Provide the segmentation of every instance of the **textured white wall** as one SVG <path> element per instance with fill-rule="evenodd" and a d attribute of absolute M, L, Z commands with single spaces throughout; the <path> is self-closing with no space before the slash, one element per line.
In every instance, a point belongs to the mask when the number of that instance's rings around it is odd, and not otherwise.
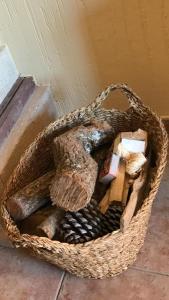
<path fill-rule="evenodd" d="M 29 75 L 34 75 L 38 83 L 50 83 L 54 92 L 55 97 L 59 104 L 59 112 L 65 112 L 89 103 L 102 88 L 112 82 L 125 82 L 135 89 L 144 99 L 146 103 L 150 105 L 162 115 L 169 115 L 169 42 L 169 1 L 164 0 L 60 0 L 0 0 L 0 39 L 2 43 L 7 43 L 16 63 L 17 67 L 22 74 Z"/>

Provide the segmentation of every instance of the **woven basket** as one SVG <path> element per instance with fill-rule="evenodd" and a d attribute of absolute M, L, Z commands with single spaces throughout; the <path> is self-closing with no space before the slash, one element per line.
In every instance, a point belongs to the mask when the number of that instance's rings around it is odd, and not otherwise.
<path fill-rule="evenodd" d="M 91 105 L 74 111 L 51 124 L 44 130 L 30 146 L 21 159 L 18 165 L 9 180 L 1 203 L 1 214 L 4 226 L 8 234 L 10 239 L 16 247 L 24 247 L 30 250 L 33 254 L 58 266 L 72 273 L 82 277 L 99 278 L 114 276 L 120 273 L 135 261 L 138 252 L 143 244 L 151 211 L 152 204 L 158 189 L 166 162 L 167 154 L 168 137 L 163 124 L 159 117 L 143 104 L 137 95 L 132 92 L 132 90 L 123 84 L 109 86 L 106 90 L 101 93 Z M 88 123 L 91 118 L 108 121 L 114 128 L 114 133 L 116 134 L 121 131 L 127 131 L 136 130 L 140 128 L 147 130 L 152 148 L 156 155 L 156 166 L 151 176 L 151 189 L 141 208 L 133 218 L 127 230 L 124 234 L 119 230 L 97 239 L 83 244 L 79 244 L 75 245 L 53 241 L 43 237 L 33 236 L 26 234 L 21 234 L 16 225 L 11 218 L 6 208 L 6 202 L 9 197 L 23 187 L 52 168 L 53 162 L 51 147 L 51 143 L 54 137 L 77 125 Z M 117 89 L 118 89 L 127 96 L 129 104 L 129 109 L 125 112 L 121 112 L 117 110 L 108 110 L 101 108 L 101 103 L 107 98 L 108 94 Z"/>

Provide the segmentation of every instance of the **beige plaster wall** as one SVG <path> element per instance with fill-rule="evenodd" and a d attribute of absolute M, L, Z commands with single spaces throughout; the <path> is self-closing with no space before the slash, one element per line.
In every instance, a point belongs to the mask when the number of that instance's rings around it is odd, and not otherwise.
<path fill-rule="evenodd" d="M 73 109 L 89 103 L 101 89 L 112 82 L 126 82 L 150 105 L 162 115 L 169 115 L 169 7 L 169 1 L 164 0 L 50 0 L 0 0 L 0 41 L 8 45 L 20 72 L 25 75 L 33 74 L 38 83 L 51 84 L 58 105 L 59 113 L 64 113 Z M 117 97 L 113 97 L 113 103 L 117 104 Z"/>

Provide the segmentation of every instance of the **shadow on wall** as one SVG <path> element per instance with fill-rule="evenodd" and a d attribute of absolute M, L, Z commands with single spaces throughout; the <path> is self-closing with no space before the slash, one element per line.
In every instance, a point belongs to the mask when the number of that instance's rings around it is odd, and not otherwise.
<path fill-rule="evenodd" d="M 110 84 L 122 82 L 126 83 L 135 90 L 137 94 L 144 98 L 145 103 L 151 106 L 162 114 L 168 109 L 169 114 L 169 106 L 167 107 L 166 95 L 169 95 L 168 81 L 169 53 L 169 36 L 167 32 L 169 25 L 169 16 L 167 8 L 168 4 L 161 1 L 132 1 L 118 0 L 92 1 L 93 5 L 86 0 L 82 1 L 84 6 L 83 13 L 80 20 L 79 29 L 86 40 L 87 53 L 89 53 L 91 63 L 97 71 L 96 79 L 98 83 L 99 88 L 98 92 Z M 124 108 L 124 103 L 120 98 L 118 107 Z M 108 107 L 112 106 L 110 99 L 107 103 Z M 117 101 L 113 98 L 114 106 L 117 106 Z"/>

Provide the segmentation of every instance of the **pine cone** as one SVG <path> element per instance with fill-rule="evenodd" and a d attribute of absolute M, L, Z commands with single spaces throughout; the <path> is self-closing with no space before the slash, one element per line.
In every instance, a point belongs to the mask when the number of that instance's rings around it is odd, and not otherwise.
<path fill-rule="evenodd" d="M 122 208 L 119 206 L 111 205 L 108 210 L 106 214 L 104 215 L 100 212 L 98 208 L 98 204 L 96 200 L 92 199 L 88 206 L 81 210 L 77 212 L 67 212 L 61 223 L 61 233 L 63 240 L 68 243 L 72 243 L 76 244 L 79 243 L 83 243 L 102 236 L 115 230 L 119 229 L 120 225 L 120 217 L 122 213 Z"/>

